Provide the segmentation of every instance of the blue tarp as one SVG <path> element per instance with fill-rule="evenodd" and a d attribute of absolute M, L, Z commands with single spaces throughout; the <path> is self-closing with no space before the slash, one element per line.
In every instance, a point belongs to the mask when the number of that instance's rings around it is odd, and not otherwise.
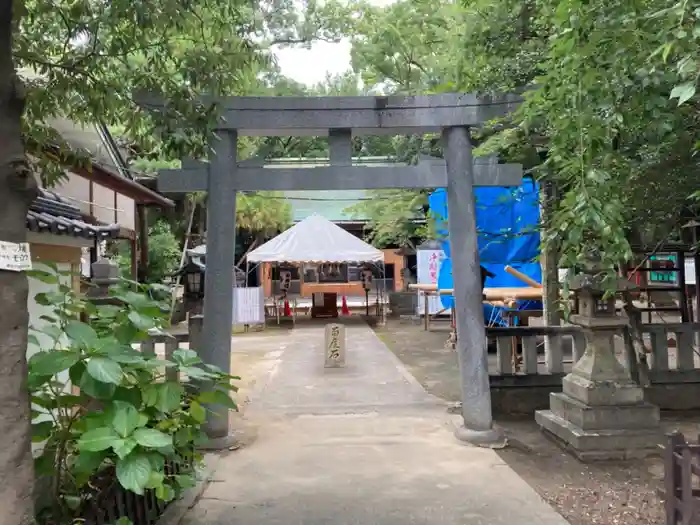
<path fill-rule="evenodd" d="M 518 188 L 492 187 L 483 187 L 475 188 L 476 211 L 476 221 L 480 259 L 481 264 L 496 276 L 487 278 L 485 286 L 493 288 L 512 287 L 521 287 L 525 284 L 503 270 L 508 265 L 541 283 L 541 268 L 538 260 L 540 239 L 538 228 L 540 212 L 539 205 L 538 184 L 527 177 Z M 442 247 L 446 256 L 440 269 L 437 283 L 438 289 L 453 289 L 452 265 L 447 224 L 447 202 L 445 189 L 438 189 L 429 196 L 430 211 L 437 222 L 437 234 L 444 239 Z M 503 324 L 502 309 L 484 305 L 484 317 L 488 324 Z M 518 309 L 534 309 L 541 308 L 540 301 L 524 301 L 518 304 Z M 452 296 L 440 296 L 444 307 L 451 308 L 454 300 Z"/>

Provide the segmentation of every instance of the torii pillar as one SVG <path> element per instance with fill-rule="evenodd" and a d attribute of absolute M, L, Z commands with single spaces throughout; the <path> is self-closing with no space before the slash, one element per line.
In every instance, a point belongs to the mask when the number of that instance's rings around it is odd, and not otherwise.
<path fill-rule="evenodd" d="M 231 335 L 234 275 L 235 191 L 345 190 L 395 188 L 447 188 L 449 228 L 453 262 L 454 290 L 458 336 L 457 347 L 462 387 L 462 416 L 465 423 L 454 432 L 460 440 L 483 446 L 498 446 L 504 439 L 493 427 L 475 214 L 473 186 L 518 186 L 522 180 L 521 165 L 498 164 L 496 158 L 473 160 L 469 128 L 511 113 L 520 101 L 517 97 L 493 98 L 459 94 L 408 97 L 234 97 L 217 101 L 222 117 L 215 130 L 219 139 L 209 163 L 185 162 L 181 170 L 161 170 L 158 180 L 159 190 L 165 193 L 209 191 L 207 262 L 204 313 L 204 336 L 202 348 L 197 349 L 203 360 L 230 372 Z M 330 164 L 322 167 L 297 168 L 264 166 L 264 160 L 236 162 L 237 135 L 258 136 L 329 136 Z M 424 134 L 437 132 L 443 135 L 445 159 L 426 159 L 416 165 L 381 166 L 353 165 L 351 142 L 352 135 L 375 135 Z M 206 429 L 210 438 L 226 441 L 229 425 L 228 414 L 209 418 Z M 141 99 L 148 108 L 158 107 L 159 101 Z"/>

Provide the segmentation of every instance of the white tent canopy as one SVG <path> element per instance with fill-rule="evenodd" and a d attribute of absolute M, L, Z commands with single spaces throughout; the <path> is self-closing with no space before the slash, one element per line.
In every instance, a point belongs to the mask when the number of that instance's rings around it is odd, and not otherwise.
<path fill-rule="evenodd" d="M 290 262 L 301 263 L 306 262 L 329 263 L 356 262 L 383 262 L 384 258 L 383 252 L 373 247 L 320 215 L 313 214 L 281 234 L 249 253 L 246 259 L 250 262 Z"/>

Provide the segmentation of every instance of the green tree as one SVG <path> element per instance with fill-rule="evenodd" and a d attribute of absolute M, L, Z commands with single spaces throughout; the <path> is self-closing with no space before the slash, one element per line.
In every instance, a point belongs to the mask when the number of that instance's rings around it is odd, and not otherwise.
<path fill-rule="evenodd" d="M 575 266 L 594 253 L 612 275 L 617 266 L 631 260 L 630 242 L 649 244 L 662 240 L 676 227 L 698 177 L 697 163 L 692 153 L 697 125 L 696 111 L 691 107 L 678 107 L 668 96 L 679 97 L 678 77 L 665 63 L 675 47 L 671 42 L 683 32 L 670 30 L 679 24 L 679 10 L 664 11 L 665 1 L 625 2 L 613 5 L 602 1 L 584 4 L 573 0 L 491 2 L 487 0 L 464 0 L 463 33 L 454 35 L 462 44 L 457 85 L 461 90 L 487 92 L 507 91 L 519 87 L 532 86 L 521 109 L 507 125 L 499 124 L 483 148 L 501 151 L 547 149 L 547 160 L 537 171 L 561 189 L 548 224 L 544 225 L 545 243 L 559 245 L 563 267 Z M 682 47 L 678 61 L 690 63 Z"/>
<path fill-rule="evenodd" d="M 60 166 L 72 156 L 50 124 L 52 119 L 61 118 L 91 125 L 97 118 L 111 127 L 121 127 L 131 143 L 137 144 L 145 156 L 178 158 L 182 155 L 203 156 L 210 123 L 216 118 L 213 106 L 192 103 L 199 94 L 234 95 L 259 90 L 258 76 L 271 60 L 267 45 L 272 42 L 298 42 L 317 36 L 333 38 L 338 27 L 343 27 L 342 7 L 333 2 L 306 2 L 303 13 L 292 0 L 276 2 L 211 1 L 207 2 L 164 0 L 152 2 L 118 0 L 106 3 L 86 0 L 58 3 L 45 0 L 0 0 L 0 201 L 0 242 L 26 242 L 25 220 L 28 207 L 38 192 L 34 166 L 30 166 L 25 147 L 31 153 L 42 178 L 49 181 L 62 173 Z M 0 272 L 0 287 L 4 300 L 0 309 L 0 380 L 4 386 L 0 400 L 0 431 L 6 439 L 0 455 L 0 501 L 7 514 L 7 523 L 26 524 L 33 520 L 32 489 L 33 482 L 26 375 L 27 321 L 27 279 L 22 273 L 4 272 Z M 134 102 L 133 93 L 157 92 L 168 100 L 166 111 L 158 113 L 143 112 Z"/>
<path fill-rule="evenodd" d="M 353 27 L 351 56 L 353 71 L 362 79 L 366 93 L 423 94 L 449 89 L 455 79 L 456 61 L 452 56 L 455 42 L 450 33 L 458 30 L 459 8 L 451 1 L 401 0 L 384 7 L 364 6 Z M 429 233 L 428 201 L 429 189 L 413 190 L 372 190 L 369 199 L 351 207 L 350 211 L 358 215 L 369 217 L 367 239 L 377 246 L 383 247 L 388 245 L 413 246 L 414 240 L 426 238 Z M 442 156 L 437 136 L 397 136 L 393 137 L 362 137 L 355 148 L 366 156 L 389 156 L 400 162 L 415 163 L 420 154 Z"/>
<path fill-rule="evenodd" d="M 244 193 L 237 196 L 236 213 L 236 221 L 238 232 L 249 237 L 247 252 L 262 244 L 266 239 L 289 228 L 292 224 L 292 212 L 291 205 L 283 198 L 282 194 L 278 192 L 261 191 Z"/>
<path fill-rule="evenodd" d="M 148 228 L 148 266 L 146 270 L 146 283 L 162 283 L 164 279 L 177 271 L 179 267 L 182 251 L 181 244 L 172 231 L 168 222 L 161 218 Z M 131 247 L 124 243 L 119 243 L 117 249 L 117 259 L 122 275 L 130 279 L 132 270 L 130 255 Z"/>

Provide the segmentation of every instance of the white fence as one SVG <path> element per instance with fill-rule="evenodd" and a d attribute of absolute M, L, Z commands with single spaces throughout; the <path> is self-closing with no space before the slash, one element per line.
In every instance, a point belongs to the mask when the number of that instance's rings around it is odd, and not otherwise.
<path fill-rule="evenodd" d="M 264 324 L 265 320 L 264 301 L 264 292 L 262 287 L 242 287 L 233 289 L 234 297 L 233 325 L 250 324 Z"/>

